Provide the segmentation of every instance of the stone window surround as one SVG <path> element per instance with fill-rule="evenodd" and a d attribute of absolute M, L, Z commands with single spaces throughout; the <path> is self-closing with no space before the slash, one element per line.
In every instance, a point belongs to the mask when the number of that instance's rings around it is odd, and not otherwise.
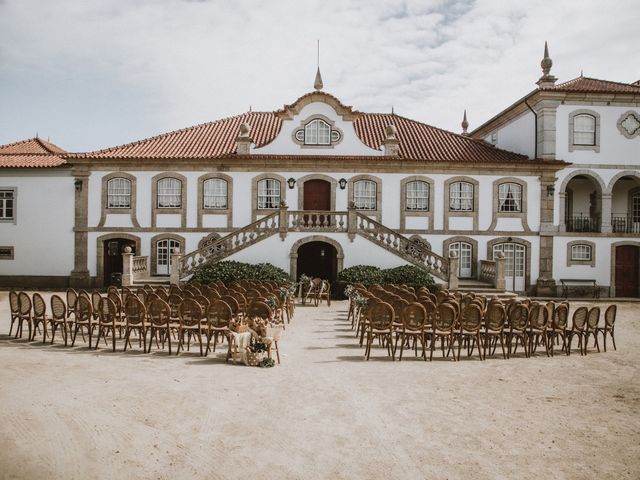
<path fill-rule="evenodd" d="M 175 240 L 180 242 L 180 253 L 184 254 L 186 250 L 185 238 L 177 234 L 173 233 L 161 233 L 154 236 L 150 239 L 150 258 L 149 271 L 151 275 L 161 275 L 157 273 L 157 243 L 162 240 Z"/>
<path fill-rule="evenodd" d="M 337 240 L 321 235 L 314 235 L 312 236 L 306 237 L 296 241 L 292 246 L 289 254 L 290 260 L 290 277 L 292 281 L 297 281 L 297 267 L 298 251 L 301 246 L 307 243 L 319 241 L 329 244 L 336 249 L 337 265 L 336 274 L 339 274 L 343 270 L 344 264 L 344 252 L 342 246 Z"/>
<path fill-rule="evenodd" d="M 471 177 L 465 176 L 456 176 L 447 179 L 444 184 L 445 194 L 444 221 L 444 228 L 450 231 L 449 220 L 450 217 L 469 217 L 473 218 L 473 231 L 478 231 L 478 217 L 479 195 L 479 182 Z M 458 182 L 466 182 L 473 185 L 473 207 L 472 211 L 458 211 L 450 210 L 450 186 Z"/>
<path fill-rule="evenodd" d="M 151 217 L 152 227 L 157 227 L 157 214 L 181 214 L 181 228 L 186 228 L 187 196 L 187 177 L 176 172 L 163 172 L 154 176 L 151 181 L 151 204 L 152 212 Z M 165 178 L 173 178 L 179 180 L 181 183 L 181 207 L 177 208 L 159 208 L 157 199 L 158 193 L 158 182 Z"/>
<path fill-rule="evenodd" d="M 400 231 L 404 231 L 409 232 L 413 230 L 406 230 L 406 217 L 427 217 L 429 225 L 427 229 L 420 229 L 420 231 L 426 230 L 428 232 L 433 231 L 434 213 L 434 198 L 435 182 L 429 177 L 421 175 L 415 175 L 403 178 L 400 183 Z M 407 184 L 414 181 L 421 181 L 428 184 L 429 191 L 428 202 L 428 209 L 423 211 L 406 210 L 406 188 Z"/>
<path fill-rule="evenodd" d="M 296 179 L 296 184 L 298 187 L 298 210 L 304 210 L 304 183 L 310 180 L 323 180 L 330 183 L 330 211 L 336 211 L 336 201 L 337 181 L 335 178 L 322 174 L 310 174 Z"/>
<path fill-rule="evenodd" d="M 321 114 L 314 114 L 301 121 L 298 128 L 293 129 L 291 136 L 294 143 L 298 145 L 303 149 L 332 149 L 337 145 L 341 143 L 344 137 L 342 130 L 335 127 L 335 121 Z M 330 138 L 330 145 L 312 144 L 306 144 L 300 141 L 296 137 L 296 133 L 300 130 L 304 130 L 306 125 L 317 118 L 327 123 L 331 127 Z M 331 133 L 336 130 L 341 137 L 335 142 L 331 140 Z"/>
<path fill-rule="evenodd" d="M 595 267 L 596 246 L 594 242 L 589 241 L 585 240 L 575 240 L 567 243 L 566 266 L 582 265 L 586 265 L 591 267 Z M 591 251 L 591 260 L 572 260 L 572 247 L 578 245 L 585 245 L 590 247 Z"/>
<path fill-rule="evenodd" d="M 616 124 L 618 129 L 623 136 L 628 139 L 632 139 L 640 136 L 640 128 L 636 130 L 633 134 L 629 134 L 626 129 L 622 127 L 622 124 L 629 115 L 633 115 L 636 119 L 636 120 L 640 121 L 640 114 L 636 111 L 632 110 L 628 110 L 621 115 L 618 120 Z"/>
<path fill-rule="evenodd" d="M 515 177 L 505 177 L 497 179 L 493 183 L 493 216 L 489 231 L 494 231 L 497 224 L 498 218 L 520 218 L 522 222 L 522 227 L 525 232 L 530 232 L 527 215 L 528 207 L 528 199 L 527 182 Z M 505 183 L 513 183 L 521 186 L 521 210 L 518 212 L 502 212 L 499 208 L 499 186 Z"/>
<path fill-rule="evenodd" d="M 575 150 L 590 150 L 599 153 L 600 151 L 600 114 L 592 110 L 586 109 L 578 109 L 569 113 L 568 145 L 568 151 L 571 152 Z M 574 145 L 574 118 L 579 115 L 589 115 L 595 118 L 595 145 Z"/>
<path fill-rule="evenodd" d="M 632 241 L 622 241 L 616 242 L 611 244 L 610 265 L 610 284 L 609 288 L 610 292 L 610 297 L 616 297 L 615 286 L 615 280 L 616 250 L 618 246 L 634 246 L 640 248 L 640 242 L 636 241 Z M 640 291 L 636 293 L 640 296 Z"/>
<path fill-rule="evenodd" d="M 443 257 L 449 258 L 449 249 L 451 244 L 459 242 L 462 242 L 470 244 L 472 248 L 472 254 L 471 277 L 468 278 L 477 278 L 478 272 L 478 241 L 470 237 L 457 235 L 453 237 L 447 238 L 443 243 Z"/>
<path fill-rule="evenodd" d="M 257 209 L 258 195 L 258 182 L 265 179 L 272 179 L 280 181 L 280 201 L 286 201 L 286 192 L 287 184 L 286 180 L 283 176 L 273 173 L 263 173 L 252 178 L 252 222 L 255 222 L 258 218 L 258 216 L 267 216 L 279 210 L 277 209 Z"/>
<path fill-rule="evenodd" d="M 0 187 L 0 190 L 11 191 L 13 192 L 13 218 L 4 218 L 0 219 L 0 223 L 13 223 L 15 226 L 17 223 L 17 207 L 18 187 Z"/>
<path fill-rule="evenodd" d="M 0 246 L 0 249 L 9 249 L 10 253 L 6 256 L 0 256 L 0 260 L 14 260 L 15 258 L 15 251 L 14 246 L 2 245 L 4 246 Z"/>
<path fill-rule="evenodd" d="M 347 188 L 347 202 L 349 206 L 353 200 L 355 182 L 363 180 L 368 180 L 374 182 L 376 185 L 376 210 L 368 210 L 358 209 L 358 211 L 370 217 L 374 217 L 375 221 L 382 222 L 382 180 L 378 177 L 366 174 L 359 174 L 361 175 L 356 175 L 348 179 Z"/>
<path fill-rule="evenodd" d="M 233 179 L 231 176 L 221 173 L 216 172 L 202 175 L 198 179 L 198 200 L 197 223 L 197 228 L 202 228 L 203 220 L 203 215 L 226 215 L 227 219 L 226 229 L 232 228 L 233 218 L 232 220 L 233 206 Z M 227 206 L 225 209 L 205 208 L 204 205 L 204 182 L 210 179 L 221 179 L 227 182 Z"/>
<path fill-rule="evenodd" d="M 132 225 L 136 228 L 140 228 L 137 218 L 137 181 L 136 177 L 128 173 L 122 172 L 113 172 L 102 177 L 101 198 L 101 203 L 102 207 L 101 212 L 101 216 L 98 227 L 102 227 L 106 224 L 107 215 L 112 214 L 130 214 Z M 117 178 L 123 178 L 130 181 L 131 187 L 130 207 L 126 208 L 108 208 L 108 181 Z"/>
<path fill-rule="evenodd" d="M 493 261 L 493 246 L 503 243 L 512 243 L 521 245 L 525 247 L 525 291 L 528 291 L 531 285 L 531 242 L 517 237 L 498 237 L 487 242 L 487 259 Z"/>
<path fill-rule="evenodd" d="M 135 235 L 124 233 L 111 233 L 100 236 L 96 238 L 96 287 L 104 287 L 104 242 L 109 240 L 124 239 L 134 241 L 136 244 L 135 256 L 141 255 L 141 238 Z"/>

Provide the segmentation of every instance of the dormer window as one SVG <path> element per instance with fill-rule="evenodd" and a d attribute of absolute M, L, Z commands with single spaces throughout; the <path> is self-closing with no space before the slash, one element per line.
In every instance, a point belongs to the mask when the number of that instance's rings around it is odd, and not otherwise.
<path fill-rule="evenodd" d="M 331 124 L 320 118 L 315 118 L 306 123 L 303 127 L 295 131 L 294 136 L 296 141 L 305 146 L 331 146 L 337 143 L 341 140 L 341 135 L 340 131 L 333 129 Z"/>

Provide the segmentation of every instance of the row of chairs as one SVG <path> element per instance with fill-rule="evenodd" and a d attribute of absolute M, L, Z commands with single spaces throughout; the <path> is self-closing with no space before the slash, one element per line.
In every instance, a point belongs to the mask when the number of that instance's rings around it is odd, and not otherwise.
<path fill-rule="evenodd" d="M 436 305 L 428 295 L 418 297 L 416 302 L 410 302 L 398 297 L 397 292 L 385 291 L 386 295 L 378 291 L 383 299 L 357 288 L 351 298 L 364 298 L 367 302 L 351 302 L 350 309 L 355 311 L 352 322 L 362 346 L 366 336 L 365 355 L 369 358 L 373 340 L 378 337 L 393 359 L 399 343 L 401 358 L 405 344 L 411 340 L 417 355 L 418 341 L 422 347 L 422 354 L 426 361 L 426 344 L 429 343 L 430 359 L 438 341 L 444 356 L 448 356 L 458 344 L 457 359 L 464 345 L 470 356 L 477 346 L 480 359 L 486 358 L 487 352 L 493 356 L 499 342 L 505 359 L 515 354 L 519 345 L 524 349 L 525 356 L 529 357 L 542 344 L 548 356 L 553 356 L 555 344 L 562 342 L 562 349 L 570 355 L 573 339 L 577 339 L 581 354 L 586 355 L 589 338 L 594 338 L 594 346 L 600 351 L 598 336 L 602 336 L 605 352 L 607 335 L 611 337 L 615 349 L 615 321 L 617 309 L 616 305 L 610 305 L 604 313 L 604 324 L 600 324 L 600 307 L 579 307 L 574 311 L 572 325 L 568 326 L 569 304 L 565 302 L 541 304 L 529 300 L 504 303 L 499 299 L 488 300 L 484 297 L 472 295 L 459 296 L 451 295 L 441 297 Z"/>

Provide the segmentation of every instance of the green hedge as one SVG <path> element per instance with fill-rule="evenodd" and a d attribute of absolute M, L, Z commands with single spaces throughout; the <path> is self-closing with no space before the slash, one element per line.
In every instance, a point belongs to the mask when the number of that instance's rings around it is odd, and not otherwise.
<path fill-rule="evenodd" d="M 234 261 L 223 261 L 215 263 L 202 265 L 196 269 L 190 281 L 205 284 L 219 280 L 223 282 L 227 285 L 234 281 L 245 280 L 271 280 L 279 282 L 289 280 L 289 276 L 284 270 L 268 263 L 252 264 Z"/>
<path fill-rule="evenodd" d="M 343 270 L 338 274 L 335 291 L 340 297 L 344 297 L 344 290 L 348 284 L 361 283 L 366 286 L 374 284 L 394 284 L 411 286 L 415 288 L 426 287 L 433 292 L 439 290 L 440 286 L 434 281 L 433 276 L 418 267 L 410 265 L 406 265 L 387 269 L 381 269 L 378 267 L 366 265 L 358 265 Z"/>

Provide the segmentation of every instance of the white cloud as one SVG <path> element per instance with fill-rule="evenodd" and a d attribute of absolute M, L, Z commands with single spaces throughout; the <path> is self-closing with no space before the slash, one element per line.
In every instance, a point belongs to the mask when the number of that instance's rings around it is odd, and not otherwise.
<path fill-rule="evenodd" d="M 311 89 L 315 72 L 315 39 L 321 39 L 321 63 L 325 89 L 361 111 L 390 111 L 392 104 L 397 113 L 458 132 L 463 108 L 467 108 L 472 129 L 532 89 L 541 72 L 539 67 L 544 39 L 549 41 L 555 74 L 562 82 L 574 77 L 584 68 L 585 75 L 623 81 L 640 79 L 639 33 L 640 11 L 633 0 L 602 3 L 596 0 L 506 2 L 493 0 L 463 1 L 295 1 L 238 0 L 234 1 L 124 0 L 58 1 L 4 0 L 0 5 L 0 143 L 33 135 L 36 130 L 70 150 L 92 149 L 122 143 L 165 131 L 254 109 L 270 110 L 291 102 Z"/>

